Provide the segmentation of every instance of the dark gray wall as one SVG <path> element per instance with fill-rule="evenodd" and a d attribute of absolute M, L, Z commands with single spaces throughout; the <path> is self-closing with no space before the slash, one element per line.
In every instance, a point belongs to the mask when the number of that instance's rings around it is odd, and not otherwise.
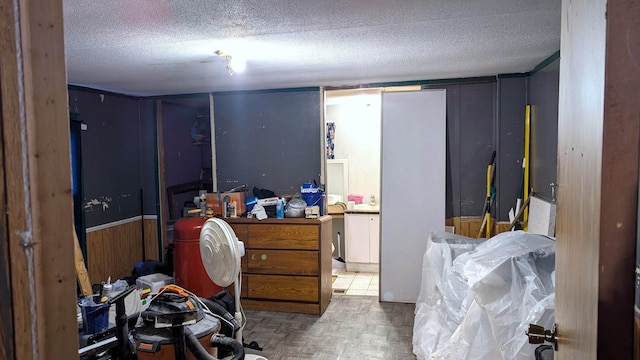
<path fill-rule="evenodd" d="M 481 216 L 486 196 L 486 169 L 492 153 L 496 148 L 495 143 L 496 82 L 487 82 L 454 84 L 446 85 L 429 85 L 424 88 L 444 88 L 447 92 L 447 148 L 446 183 L 447 193 L 446 218 L 461 216 Z M 496 197 L 501 197 L 500 188 Z M 501 169 L 498 164 L 497 170 Z"/>
<path fill-rule="evenodd" d="M 145 209 L 145 214 L 156 214 L 152 205 L 155 201 L 155 180 L 148 179 L 151 165 L 155 163 L 153 151 L 147 148 L 149 141 L 149 135 L 153 133 L 153 119 L 149 100 L 142 104 L 140 99 L 132 97 L 72 87 L 69 91 L 69 99 L 70 111 L 79 113 L 79 117 L 87 126 L 87 130 L 82 132 L 82 154 L 86 227 L 90 227 L 141 215 L 141 201 L 140 192 L 143 187 L 150 197 L 145 196 L 149 209 Z"/>
<path fill-rule="evenodd" d="M 203 168 L 203 148 L 210 148 L 211 144 L 197 144 L 193 141 L 191 130 L 194 123 L 203 121 L 210 122 L 209 118 L 204 119 L 198 117 L 200 111 L 196 107 L 169 102 L 163 102 L 162 109 L 165 177 L 165 186 L 167 187 L 200 180 L 201 172 Z M 176 194 L 173 205 L 172 219 L 179 218 L 185 201 L 193 201 L 194 196 L 198 196 L 198 189 L 193 191 Z M 211 168 L 210 162 L 207 167 Z M 168 211 L 168 207 L 164 209 Z"/>
<path fill-rule="evenodd" d="M 461 184 L 460 191 L 460 216 L 481 216 L 486 196 L 487 166 L 492 153 L 495 149 L 494 128 L 495 106 L 495 83 L 482 83 L 480 84 L 471 84 L 460 86 L 459 116 L 460 128 L 460 180 Z M 496 196 L 502 196 L 499 192 Z"/>
<path fill-rule="evenodd" d="M 559 59 L 528 77 L 498 77 L 497 81 L 435 85 L 425 85 L 425 88 L 443 88 L 447 90 L 447 193 L 446 216 L 481 216 L 485 197 L 486 167 L 492 151 L 497 150 L 496 190 L 497 194 L 492 215 L 501 221 L 508 220 L 508 210 L 514 206 L 521 187 L 524 128 L 524 108 L 528 99 L 532 106 L 531 185 L 539 196 L 550 199 L 550 183 L 556 181 L 558 83 Z M 301 183 L 319 179 L 320 165 L 320 91 L 316 88 L 214 94 L 215 110 L 218 189 L 224 191 L 242 184 L 273 190 L 279 195 L 296 193 Z M 156 177 L 154 100 L 107 94 L 102 101 L 99 91 L 70 89 L 70 111 L 77 111 L 89 126 L 89 131 L 83 134 L 83 152 L 85 162 L 85 200 L 105 198 L 109 207 L 94 206 L 87 213 L 87 227 L 140 214 L 139 188 L 144 188 L 144 214 L 156 214 Z M 208 111 L 203 96 L 163 105 L 165 121 L 165 146 L 170 145 L 170 151 L 165 151 L 167 186 L 198 179 L 200 168 L 211 166 L 211 149 L 207 146 L 192 146 L 188 132 L 195 115 Z M 188 120 L 180 124 L 178 118 Z M 175 147 L 172 142 L 183 142 Z"/>
<path fill-rule="evenodd" d="M 154 116 L 155 100 L 144 99 L 140 101 L 140 141 L 142 168 L 143 210 L 143 215 L 153 215 L 157 214 L 158 201 L 157 186 L 157 159 L 156 124 Z"/>
<path fill-rule="evenodd" d="M 516 77 L 514 78 L 498 78 L 498 102 L 499 106 L 497 128 L 497 147 L 498 151 L 496 185 L 500 196 L 496 199 L 495 214 L 500 220 L 508 221 L 509 210 L 516 207 L 516 200 L 520 195 L 523 178 L 522 162 L 524 153 L 524 125 L 527 89 L 527 77 Z"/>
<path fill-rule="evenodd" d="M 531 115 L 531 156 L 530 183 L 537 196 L 551 201 L 551 192 L 550 183 L 557 183 L 557 157 L 558 123 L 559 77 L 559 64 L 561 60 L 557 59 L 552 63 L 531 75 L 529 82 L 529 101 L 532 106 Z"/>
<path fill-rule="evenodd" d="M 214 95 L 216 159 L 217 163 L 218 191 L 225 191 L 245 183 L 251 189 L 255 187 L 272 190 L 278 195 L 293 194 L 300 191 L 300 185 L 315 179 L 319 183 L 321 151 L 320 138 L 321 130 L 320 91 L 316 88 L 291 91 L 272 91 L 218 94 Z"/>

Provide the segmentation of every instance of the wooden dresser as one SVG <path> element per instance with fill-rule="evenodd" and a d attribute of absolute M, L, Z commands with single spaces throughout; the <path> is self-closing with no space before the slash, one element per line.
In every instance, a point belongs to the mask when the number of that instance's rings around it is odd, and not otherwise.
<path fill-rule="evenodd" d="M 306 219 L 294 218 L 257 220 L 244 218 L 232 219 L 225 219 L 231 226 L 239 239 L 245 243 L 246 254 L 242 259 L 242 279 L 241 302 L 244 309 L 307 313 L 321 315 L 326 309 L 331 298 L 332 290 L 331 228 L 332 222 L 331 216 L 324 216 L 317 219 Z"/>

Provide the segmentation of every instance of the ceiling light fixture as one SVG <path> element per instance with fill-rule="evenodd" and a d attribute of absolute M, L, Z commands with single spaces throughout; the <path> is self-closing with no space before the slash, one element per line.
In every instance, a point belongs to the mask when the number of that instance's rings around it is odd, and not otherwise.
<path fill-rule="evenodd" d="M 240 73 L 244 71 L 246 67 L 246 62 L 241 59 L 237 59 L 239 58 L 234 59 L 231 55 L 221 50 L 218 50 L 214 53 L 219 56 L 225 57 L 226 61 L 227 69 L 231 77 L 235 73 Z"/>

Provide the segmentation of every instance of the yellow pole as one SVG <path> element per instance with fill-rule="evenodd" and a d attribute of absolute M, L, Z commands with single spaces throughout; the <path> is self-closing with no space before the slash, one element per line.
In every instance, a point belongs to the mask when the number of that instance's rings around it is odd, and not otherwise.
<path fill-rule="evenodd" d="M 530 129 L 531 123 L 530 119 L 531 113 L 531 105 L 526 105 L 525 116 L 525 129 L 524 162 L 523 191 L 523 201 L 526 202 L 529 197 L 529 179 L 530 157 Z M 526 231 L 528 230 L 528 208 L 525 208 L 523 215 L 523 230 Z"/>
<path fill-rule="evenodd" d="M 490 201 L 491 196 L 491 192 L 492 170 L 492 165 L 490 164 L 487 169 L 487 192 L 486 197 L 487 195 L 487 201 Z M 486 221 L 486 237 L 488 240 L 491 236 L 491 214 L 489 210 L 485 215 Z"/>

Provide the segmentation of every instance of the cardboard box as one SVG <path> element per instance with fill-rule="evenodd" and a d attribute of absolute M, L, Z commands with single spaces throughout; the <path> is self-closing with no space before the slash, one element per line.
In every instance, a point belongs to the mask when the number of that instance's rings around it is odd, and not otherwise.
<path fill-rule="evenodd" d="M 223 213 L 223 208 L 221 200 L 218 199 L 218 194 L 216 193 L 207 193 L 206 198 L 206 203 L 207 215 L 213 216 L 216 217 L 221 217 Z"/>
<path fill-rule="evenodd" d="M 222 193 L 208 193 L 206 199 L 206 208 L 212 210 L 212 216 L 223 217 L 224 197 L 229 195 L 230 203 L 236 201 L 236 207 L 235 212 L 238 217 L 245 215 L 247 211 L 246 208 L 246 192 L 226 192 Z"/>
<path fill-rule="evenodd" d="M 308 206 L 306 207 L 305 208 L 305 218 L 310 219 L 314 219 L 319 217 L 320 215 L 320 207 L 318 206 Z"/>
<path fill-rule="evenodd" d="M 154 273 L 146 276 L 142 276 L 136 279 L 136 285 L 141 291 L 145 289 L 150 289 L 152 293 L 158 292 L 162 286 L 168 285 L 174 283 L 174 278 L 161 273 Z"/>

